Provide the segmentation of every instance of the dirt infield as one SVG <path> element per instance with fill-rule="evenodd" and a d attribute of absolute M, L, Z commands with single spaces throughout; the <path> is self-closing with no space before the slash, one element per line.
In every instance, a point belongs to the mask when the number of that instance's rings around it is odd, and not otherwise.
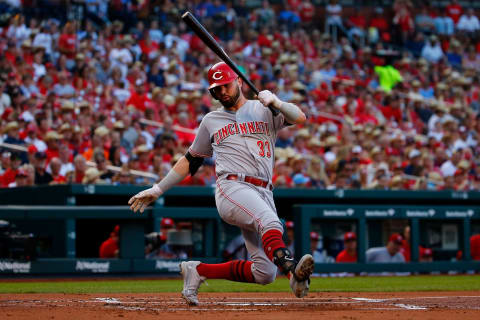
<path fill-rule="evenodd" d="M 287 319 L 291 320 L 328 318 L 329 319 L 433 319 L 437 320 L 464 319 L 480 319 L 480 292 L 402 292 L 398 293 L 311 293 L 307 298 L 297 299 L 288 293 L 203 293 L 199 294 L 201 305 L 194 307 L 188 307 L 178 294 L 165 293 L 151 294 L 0 294 L 0 319 L 66 319 L 70 320 L 97 319 L 212 319 L 220 320 L 235 319 Z"/>

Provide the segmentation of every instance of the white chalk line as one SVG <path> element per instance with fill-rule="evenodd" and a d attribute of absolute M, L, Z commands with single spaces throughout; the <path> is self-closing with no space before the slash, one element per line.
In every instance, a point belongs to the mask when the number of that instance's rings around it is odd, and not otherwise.
<path fill-rule="evenodd" d="M 411 310 L 428 310 L 428 308 L 421 306 L 412 305 L 408 304 L 393 304 L 393 305 L 404 309 Z"/>
<path fill-rule="evenodd" d="M 391 305 L 398 307 L 402 309 L 413 310 L 428 310 L 428 308 L 421 306 L 414 305 L 410 304 L 394 303 Z M 360 298 L 351 298 L 354 300 L 370 303 L 382 303 L 388 301 L 388 299 L 380 299 Z"/>

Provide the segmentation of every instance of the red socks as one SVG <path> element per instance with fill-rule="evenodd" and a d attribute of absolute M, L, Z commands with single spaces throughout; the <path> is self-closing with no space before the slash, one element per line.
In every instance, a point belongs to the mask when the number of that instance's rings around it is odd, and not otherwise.
<path fill-rule="evenodd" d="M 284 242 L 282 237 L 282 233 L 278 230 L 273 229 L 268 231 L 263 235 L 262 240 L 264 251 L 269 259 L 273 262 L 273 255 L 276 250 L 280 248 L 286 248 L 286 246 Z M 287 272 L 286 276 L 290 279 L 291 274 Z M 277 267 L 279 267 L 281 271 L 285 273 L 283 269 L 279 266 Z"/>
<path fill-rule="evenodd" d="M 248 282 L 252 283 L 255 282 L 251 269 L 253 261 L 239 260 L 235 260 L 229 262 L 218 264 L 208 264 L 200 263 L 197 267 L 197 271 L 200 276 L 204 276 L 208 279 L 223 279 L 240 282 Z M 287 248 L 282 238 L 282 233 L 278 230 L 273 229 L 268 231 L 263 235 L 262 240 L 264 250 L 269 259 L 273 262 L 273 253 L 280 248 Z"/>
<path fill-rule="evenodd" d="M 252 261 L 240 260 L 235 260 L 229 262 L 218 264 L 206 264 L 202 263 L 197 266 L 197 272 L 208 279 L 223 279 L 240 282 L 245 282 L 254 283 L 255 281 L 251 269 Z"/>
<path fill-rule="evenodd" d="M 264 251 L 269 259 L 273 262 L 273 254 L 277 249 L 282 248 L 286 248 L 286 246 L 282 238 L 282 233 L 278 230 L 272 229 L 270 230 L 269 230 L 263 235 L 262 240 Z"/>

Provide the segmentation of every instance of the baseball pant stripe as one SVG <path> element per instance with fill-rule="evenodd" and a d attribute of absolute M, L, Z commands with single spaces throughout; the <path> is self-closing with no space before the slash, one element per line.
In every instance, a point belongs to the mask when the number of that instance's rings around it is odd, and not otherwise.
<path fill-rule="evenodd" d="M 228 200 L 232 203 L 237 206 L 245 212 L 255 220 L 258 224 L 261 230 L 265 229 L 264 228 L 259 218 L 258 218 L 252 213 L 247 209 L 240 204 L 235 201 L 226 195 L 222 188 L 221 189 L 220 184 L 217 183 L 217 186 L 221 194 Z"/>

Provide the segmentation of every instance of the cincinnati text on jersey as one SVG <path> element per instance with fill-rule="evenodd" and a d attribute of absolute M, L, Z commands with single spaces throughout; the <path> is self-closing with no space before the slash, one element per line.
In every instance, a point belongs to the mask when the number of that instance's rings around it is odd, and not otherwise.
<path fill-rule="evenodd" d="M 214 142 L 218 145 L 225 139 L 231 135 L 244 134 L 264 134 L 269 135 L 270 131 L 269 127 L 267 122 L 255 121 L 247 122 L 237 124 L 236 122 L 230 123 L 217 131 L 213 136 L 214 138 Z"/>

